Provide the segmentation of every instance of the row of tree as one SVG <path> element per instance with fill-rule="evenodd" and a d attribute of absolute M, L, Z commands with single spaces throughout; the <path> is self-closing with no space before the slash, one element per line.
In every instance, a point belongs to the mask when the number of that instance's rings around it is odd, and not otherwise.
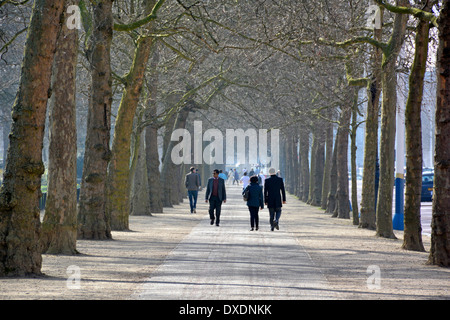
<path fill-rule="evenodd" d="M 282 154 L 289 190 L 310 204 L 319 205 L 339 218 L 349 218 L 348 164 L 349 132 L 353 136 L 351 150 L 355 150 L 354 139 L 362 103 L 357 95 L 361 87 L 367 91 L 366 132 L 361 218 L 354 209 L 354 223 L 376 231 L 379 236 L 392 237 L 392 190 L 393 186 L 397 59 L 411 24 L 417 21 L 414 64 L 411 68 L 410 100 L 407 109 L 407 121 L 413 121 L 408 146 L 408 166 L 405 216 L 405 248 L 420 249 L 420 229 L 417 225 L 417 181 L 421 181 L 417 151 L 417 111 L 421 103 L 420 93 L 427 56 L 429 30 L 433 25 L 439 28 L 440 46 L 437 69 L 439 74 L 433 231 L 430 263 L 448 266 L 450 253 L 446 245 L 450 229 L 448 218 L 448 136 L 448 51 L 444 48 L 448 40 L 448 3 L 418 2 L 412 7 L 407 0 L 398 0 L 395 6 L 385 1 L 377 1 L 381 24 L 367 29 L 367 1 L 357 0 L 330 4 L 322 1 L 299 2 L 237 1 L 102 0 L 91 2 L 80 0 L 35 0 L 29 24 L 17 96 L 12 109 L 12 123 L 7 160 L 0 197 L 0 276 L 40 274 L 43 253 L 75 254 L 77 239 L 112 239 L 111 230 L 129 230 L 129 215 L 159 212 L 182 201 L 184 190 L 179 184 L 186 167 L 171 162 L 172 150 L 178 142 L 170 140 L 174 129 L 191 128 L 195 120 L 203 120 L 203 128 L 281 128 L 284 134 Z M 76 117 L 85 93 L 90 98 L 86 102 L 86 139 L 82 145 L 84 159 L 78 206 L 76 195 L 76 176 L 77 140 L 80 130 Z M 41 225 L 39 206 L 41 177 L 45 170 L 43 155 L 47 106 L 49 111 L 48 188 L 45 215 Z M 375 169 L 378 150 L 378 116 L 381 93 L 380 185 L 378 199 L 375 193 Z M 82 29 L 70 28 L 68 7 L 79 7 Z M 213 167 L 203 164 L 200 168 L 205 179 Z M 0 6 L 17 7 L 19 3 L 4 0 Z M 439 21 L 432 8 L 439 8 Z"/>
<path fill-rule="evenodd" d="M 445 97 L 445 74 L 448 67 L 445 61 L 446 34 L 444 21 L 448 3 L 444 3 L 438 20 L 434 14 L 439 1 L 423 1 L 420 7 L 411 7 L 408 1 L 398 1 L 395 6 L 386 1 L 376 1 L 380 8 L 375 17 L 381 21 L 369 35 L 365 33 L 342 41 L 329 40 L 322 38 L 312 41 L 302 41 L 303 45 L 324 45 L 346 49 L 345 53 L 355 59 L 355 44 L 367 44 L 372 50 L 356 53 L 369 56 L 371 62 L 364 71 L 354 66 L 355 60 L 345 65 L 348 86 L 345 90 L 348 96 L 341 101 L 335 140 L 333 145 L 333 130 L 329 121 L 310 121 L 309 125 L 299 130 L 295 125 L 286 136 L 286 152 L 292 157 L 287 163 L 288 190 L 309 204 L 320 206 L 334 217 L 350 218 L 349 197 L 353 206 L 353 224 L 363 228 L 376 230 L 377 236 L 395 238 L 392 223 L 393 188 L 395 169 L 395 143 L 397 99 L 397 73 L 398 57 L 408 35 L 408 17 L 414 17 L 413 40 L 414 53 L 409 71 L 409 90 L 405 113 L 406 127 L 406 150 L 405 231 L 402 249 L 424 251 L 420 213 L 423 162 L 421 116 L 425 76 L 429 49 L 430 31 L 434 27 L 439 28 L 439 49 L 436 68 L 438 75 L 438 99 L 436 125 L 436 162 L 432 228 L 433 232 L 429 263 L 448 266 L 448 251 L 445 244 L 448 225 L 444 217 L 443 203 L 448 203 L 448 189 L 442 178 L 446 161 L 440 146 L 449 145 L 443 130 L 442 102 Z M 366 129 L 361 210 L 358 209 L 355 156 L 355 131 L 358 125 L 359 106 L 358 93 L 351 87 L 366 88 L 367 105 L 365 125 Z M 392 25 L 388 27 L 383 18 L 385 9 L 394 14 Z M 352 188 L 351 197 L 348 188 L 348 170 L 351 166 Z M 381 95 L 381 136 L 378 140 L 379 118 L 379 102 Z M 351 139 L 351 165 L 348 165 L 349 135 Z M 379 157 L 379 182 L 376 176 Z M 313 140 L 312 147 L 308 138 L 311 133 Z M 362 78 L 363 73 L 369 75 Z"/>

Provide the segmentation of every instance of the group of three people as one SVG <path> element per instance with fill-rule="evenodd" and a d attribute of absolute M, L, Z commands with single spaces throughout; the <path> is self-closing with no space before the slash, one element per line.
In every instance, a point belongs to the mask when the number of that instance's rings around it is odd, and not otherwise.
<path fill-rule="evenodd" d="M 271 168 L 269 172 L 270 177 L 264 180 L 264 190 L 259 184 L 259 180 L 257 176 L 250 177 L 250 184 L 244 188 L 243 193 L 248 189 L 247 203 L 250 213 L 250 217 L 251 231 L 259 230 L 259 211 L 264 209 L 264 205 L 268 206 L 270 219 L 271 231 L 279 228 L 279 222 L 282 210 L 282 204 L 286 204 L 286 196 L 283 179 L 277 176 L 275 169 Z M 226 194 L 225 181 L 219 177 L 219 170 L 214 170 L 213 177 L 208 180 L 205 198 L 205 202 L 209 204 L 209 213 L 212 225 L 220 226 L 221 209 L 222 203 L 226 203 L 227 198 Z M 195 169 L 191 167 L 191 172 L 186 176 L 185 183 L 188 190 L 191 210 L 191 213 L 195 213 L 198 193 L 198 189 L 200 185 L 199 175 L 195 173 Z"/>

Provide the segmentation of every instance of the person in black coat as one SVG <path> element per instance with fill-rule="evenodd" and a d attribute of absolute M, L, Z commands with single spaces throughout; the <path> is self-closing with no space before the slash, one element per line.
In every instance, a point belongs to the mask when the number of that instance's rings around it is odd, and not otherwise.
<path fill-rule="evenodd" d="M 259 230 L 259 209 L 264 210 L 264 205 L 262 187 L 259 185 L 257 176 L 252 176 L 250 179 L 250 185 L 245 188 L 249 190 L 248 196 L 247 203 L 250 213 L 250 218 L 251 230 L 249 231 L 254 231 L 256 226 L 256 230 Z M 243 194 L 246 193 L 244 189 Z"/>
<path fill-rule="evenodd" d="M 276 176 L 276 171 L 273 167 L 269 171 L 270 177 L 265 180 L 264 187 L 264 202 L 269 209 L 271 230 L 273 232 L 275 227 L 279 231 L 279 220 L 281 216 L 282 208 L 282 204 L 286 204 L 286 195 L 285 190 L 284 183 L 282 178 Z"/>
<path fill-rule="evenodd" d="M 226 196 L 225 181 L 221 178 L 219 178 L 219 170 L 215 169 L 213 173 L 213 177 L 208 180 L 205 198 L 205 202 L 210 204 L 209 211 L 212 226 L 215 221 L 217 228 L 220 223 L 220 219 L 222 202 L 225 203 L 227 198 Z M 213 215 L 215 210 L 215 216 Z"/>

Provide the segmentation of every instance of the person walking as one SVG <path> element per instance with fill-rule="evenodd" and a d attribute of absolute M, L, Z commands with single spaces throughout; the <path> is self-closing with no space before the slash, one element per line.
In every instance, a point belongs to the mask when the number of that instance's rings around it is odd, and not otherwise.
<path fill-rule="evenodd" d="M 200 187 L 200 176 L 195 172 L 195 168 L 191 166 L 190 170 L 190 173 L 186 175 L 185 180 L 185 185 L 188 191 L 188 195 L 190 203 L 190 210 L 191 214 L 196 212 L 196 207 L 198 195 L 198 191 Z"/>
<path fill-rule="evenodd" d="M 198 168 L 194 171 L 198 174 L 199 178 L 199 191 L 203 190 L 202 189 L 202 183 L 201 176 L 199 172 L 199 169 Z"/>
<path fill-rule="evenodd" d="M 239 174 L 237 170 L 238 169 L 234 169 L 234 176 L 233 185 L 234 185 L 235 181 L 238 186 L 239 184 Z"/>
<path fill-rule="evenodd" d="M 219 170 L 219 177 L 223 179 L 225 182 L 227 179 L 227 175 L 222 171 L 224 170 Z"/>
<path fill-rule="evenodd" d="M 230 169 L 230 171 L 228 173 L 227 185 L 229 185 L 233 183 L 234 185 L 234 173 L 233 169 Z"/>
<path fill-rule="evenodd" d="M 259 184 L 262 188 L 264 185 L 266 177 L 263 172 L 264 171 L 261 171 L 258 176 L 259 177 L 258 181 L 259 179 Z"/>
<path fill-rule="evenodd" d="M 282 208 L 282 204 L 286 204 L 286 196 L 284 184 L 283 179 L 277 176 L 275 168 L 270 168 L 269 173 L 270 177 L 265 180 L 264 189 L 264 202 L 269 210 L 271 230 L 273 232 L 275 227 L 279 231 L 279 221 L 281 216 Z"/>
<path fill-rule="evenodd" d="M 251 227 L 250 231 L 259 230 L 259 209 L 264 210 L 264 200 L 263 196 L 262 187 L 258 183 L 258 176 L 252 176 L 250 179 L 250 185 L 245 189 L 248 189 L 248 194 L 247 205 L 249 209 L 250 215 L 250 223 Z M 243 194 L 246 193 L 244 189 Z"/>
<path fill-rule="evenodd" d="M 219 170 L 215 169 L 213 173 L 213 177 L 208 180 L 205 198 L 205 202 L 208 203 L 209 201 L 209 213 L 211 221 L 211 225 L 215 223 L 217 227 L 219 227 L 220 221 L 221 209 L 222 203 L 226 203 L 226 196 L 225 181 L 219 177 Z M 215 210 L 215 215 L 213 214 Z"/>
<path fill-rule="evenodd" d="M 242 181 L 243 185 L 243 190 L 245 190 L 245 189 L 250 183 L 250 178 L 247 174 L 247 172 L 244 172 L 243 176 L 241 177 L 240 181 Z"/>

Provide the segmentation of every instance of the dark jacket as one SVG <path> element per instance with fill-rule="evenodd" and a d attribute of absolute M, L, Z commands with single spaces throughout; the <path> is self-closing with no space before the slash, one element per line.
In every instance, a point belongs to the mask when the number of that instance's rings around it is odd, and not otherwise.
<path fill-rule="evenodd" d="M 226 200 L 227 199 L 226 196 L 225 181 L 223 179 L 219 178 L 218 177 L 219 182 L 218 187 L 218 196 L 220 201 L 222 202 Z M 205 200 L 209 200 L 211 198 L 213 190 L 213 184 L 214 178 L 210 178 L 207 183 L 207 187 L 206 191 Z"/>
<path fill-rule="evenodd" d="M 264 189 L 264 201 L 268 208 L 282 208 L 282 202 L 286 201 L 286 196 L 284 184 L 283 179 L 276 176 L 276 175 L 272 175 L 265 180 Z"/>
<path fill-rule="evenodd" d="M 262 187 L 257 184 L 253 183 L 252 183 L 247 187 L 249 190 L 249 194 L 247 204 L 247 206 L 252 207 L 260 207 L 262 210 L 264 207 L 264 200 L 263 196 Z"/>
<path fill-rule="evenodd" d="M 198 190 L 200 186 L 200 178 L 198 174 L 193 172 L 190 173 L 185 176 L 185 184 L 186 188 L 190 191 L 198 191 Z"/>

